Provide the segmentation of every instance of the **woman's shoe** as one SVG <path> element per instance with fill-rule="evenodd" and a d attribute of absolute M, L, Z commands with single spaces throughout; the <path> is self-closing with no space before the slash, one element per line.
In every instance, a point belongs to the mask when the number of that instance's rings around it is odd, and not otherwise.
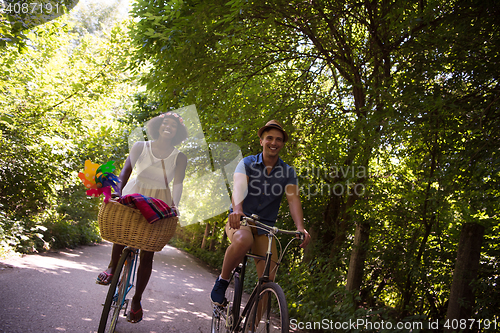
<path fill-rule="evenodd" d="M 104 271 L 100 273 L 97 278 L 96 281 L 97 284 L 105 285 L 109 285 L 111 282 L 113 275 L 114 274 L 110 274 L 105 271 Z"/>
<path fill-rule="evenodd" d="M 137 323 L 141 321 L 143 316 L 142 305 L 141 308 L 139 310 L 135 311 L 134 312 L 131 308 L 127 315 L 127 321 L 133 323 Z"/>

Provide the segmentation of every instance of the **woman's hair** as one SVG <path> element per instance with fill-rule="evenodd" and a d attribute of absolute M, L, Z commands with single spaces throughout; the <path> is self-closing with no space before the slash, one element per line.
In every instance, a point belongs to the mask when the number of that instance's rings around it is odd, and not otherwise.
<path fill-rule="evenodd" d="M 177 124 L 178 124 L 176 134 L 171 143 L 175 146 L 179 144 L 187 138 L 188 134 L 182 118 L 181 116 L 174 112 L 167 112 L 160 115 L 152 119 L 148 123 L 148 128 L 149 136 L 154 140 L 158 139 L 159 135 L 159 129 L 165 118 L 170 118 L 176 120 Z"/>

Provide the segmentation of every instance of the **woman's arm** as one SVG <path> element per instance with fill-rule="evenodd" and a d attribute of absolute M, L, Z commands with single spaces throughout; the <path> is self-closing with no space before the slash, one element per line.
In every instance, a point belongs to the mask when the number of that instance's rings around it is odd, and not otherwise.
<path fill-rule="evenodd" d="M 173 184 L 172 195 L 173 205 L 178 206 L 182 195 L 183 187 L 183 181 L 185 177 L 185 173 L 187 165 L 187 157 L 184 153 L 180 152 L 179 153 L 176 160 L 176 164 L 174 177 Z"/>
<path fill-rule="evenodd" d="M 145 142 L 140 141 L 135 143 L 132 148 L 129 155 L 126 160 L 124 166 L 119 175 L 120 181 L 119 187 L 120 191 L 120 196 L 123 189 L 127 183 L 137 160 L 141 153 L 144 146 Z"/>

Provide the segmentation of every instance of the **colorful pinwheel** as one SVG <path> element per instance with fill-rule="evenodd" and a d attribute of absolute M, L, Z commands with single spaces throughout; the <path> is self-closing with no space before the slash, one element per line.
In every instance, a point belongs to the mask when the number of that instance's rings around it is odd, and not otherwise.
<path fill-rule="evenodd" d="M 84 172 L 80 172 L 78 175 L 88 190 L 86 192 L 87 195 L 97 197 L 104 193 L 105 197 L 104 201 L 107 202 L 111 197 L 111 186 L 117 193 L 119 190 L 116 183 L 120 182 L 119 178 L 115 175 L 113 173 L 116 168 L 113 164 L 114 160 L 101 165 L 94 163 L 86 159 L 84 167 Z"/>

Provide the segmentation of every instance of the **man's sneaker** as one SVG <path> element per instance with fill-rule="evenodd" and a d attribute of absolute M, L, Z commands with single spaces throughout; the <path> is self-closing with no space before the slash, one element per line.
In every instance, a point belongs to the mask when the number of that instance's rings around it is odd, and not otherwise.
<path fill-rule="evenodd" d="M 211 300 L 214 304 L 222 306 L 224 305 L 225 297 L 225 293 L 227 288 L 229 284 L 229 282 L 218 277 L 212 290 L 211 295 Z"/>

